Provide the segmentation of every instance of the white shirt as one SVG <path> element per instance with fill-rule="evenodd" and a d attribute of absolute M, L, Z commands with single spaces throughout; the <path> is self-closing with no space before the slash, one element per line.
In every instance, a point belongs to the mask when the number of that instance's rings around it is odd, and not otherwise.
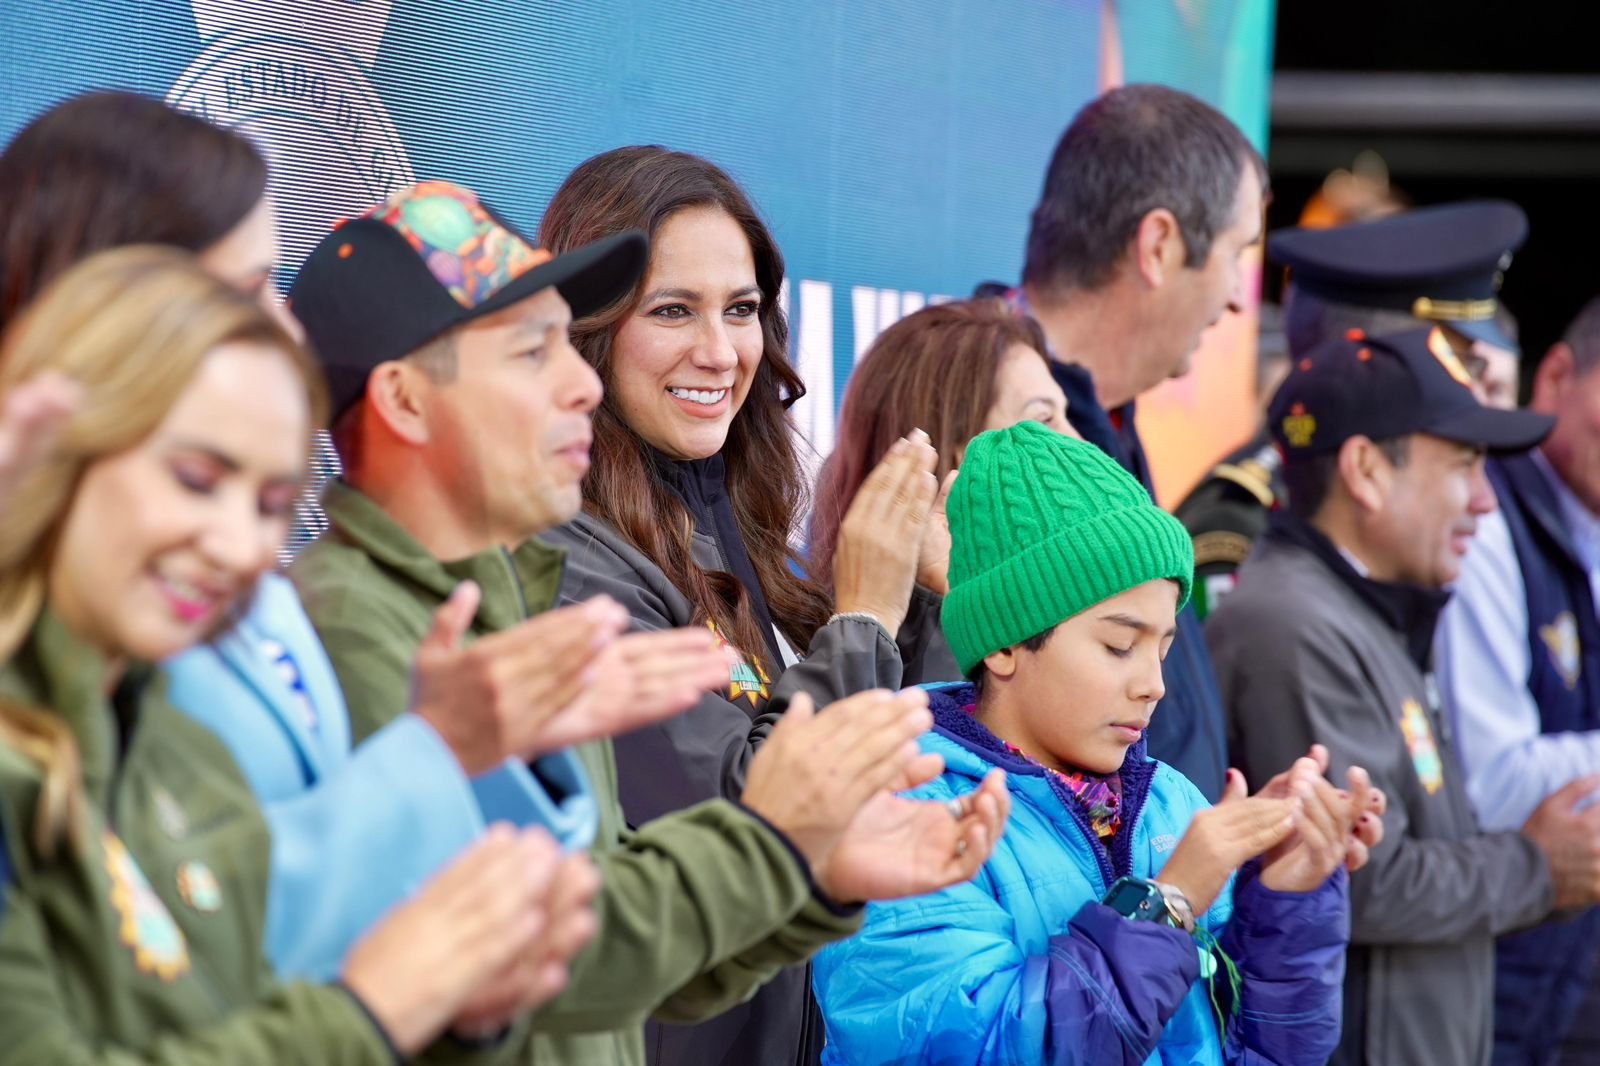
<path fill-rule="evenodd" d="M 1600 730 L 1541 735 L 1539 710 L 1526 684 L 1530 669 L 1526 588 L 1506 520 L 1499 510 L 1481 519 L 1451 601 L 1442 614 L 1435 641 L 1435 671 L 1457 743 L 1469 793 L 1483 829 L 1490 831 L 1520 828 L 1543 800 L 1575 778 L 1600 771 Z M 1600 603 L 1600 518 L 1585 508 L 1549 466 L 1541 451 L 1535 450 L 1532 458 L 1552 485 L 1574 546 L 1588 572 L 1592 592 Z"/>

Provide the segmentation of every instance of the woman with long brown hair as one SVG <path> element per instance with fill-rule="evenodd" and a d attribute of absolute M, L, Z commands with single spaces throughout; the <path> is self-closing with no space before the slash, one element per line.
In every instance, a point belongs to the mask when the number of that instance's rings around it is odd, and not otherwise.
<path fill-rule="evenodd" d="M 277 985 L 263 951 L 269 832 L 240 771 L 220 741 L 168 704 L 156 663 L 208 637 L 272 565 L 301 482 L 321 387 L 307 356 L 265 311 L 173 250 L 131 247 L 99 254 L 63 274 L 9 329 L 0 359 L 0 402 L 21 382 L 53 370 L 78 382 L 84 394 L 48 456 L 25 474 L 0 519 L 0 855 L 0 1063 L 237 1063 L 336 1061 L 384 1066 L 419 1051 L 470 1006 L 488 1009 L 509 965 L 538 944 L 541 900 L 558 865 L 555 844 L 537 834 L 494 833 L 352 948 L 334 985 Z"/>
<path fill-rule="evenodd" d="M 584 514 L 548 536 L 570 550 L 565 598 L 606 593 L 627 606 L 640 629 L 708 624 L 739 659 L 729 691 L 707 697 L 681 717 L 618 739 L 616 749 L 622 801 L 630 820 L 643 821 L 712 797 L 738 797 L 745 767 L 795 692 L 807 692 L 821 705 L 855 692 L 955 676 L 953 661 L 923 662 L 937 632 L 939 596 L 915 585 L 919 548 L 936 510 L 935 454 L 920 434 L 903 439 L 871 478 L 845 526 L 830 586 L 804 575 L 793 544 L 809 493 L 787 407 L 803 394 L 803 384 L 788 359 L 788 326 L 778 303 L 785 267 L 776 243 L 743 190 L 720 168 L 695 156 L 655 147 L 627 147 L 582 163 L 558 190 L 541 223 L 541 243 L 557 255 L 623 229 L 646 231 L 653 247 L 646 275 L 626 297 L 573 325 L 573 342 L 602 376 L 606 396 L 593 418 L 592 466 L 584 483 Z M 651 1035 L 653 1062 L 815 1062 L 822 1041 L 803 972 L 784 974 L 744 1008 L 693 1030 L 660 1028 Z"/>
<path fill-rule="evenodd" d="M 1046 340 L 1037 324 L 998 299 L 976 299 L 929 306 L 894 323 L 877 338 L 851 373 L 841 408 L 834 449 L 820 473 L 810 527 L 810 572 L 825 583 L 831 577 L 843 519 L 870 471 L 881 462 L 896 440 L 918 428 L 927 433 L 939 455 L 938 476 L 943 481 L 959 466 L 967 444 L 979 433 L 1033 419 L 1060 433 L 1078 437 L 1066 418 L 1067 398 L 1049 372 Z"/>

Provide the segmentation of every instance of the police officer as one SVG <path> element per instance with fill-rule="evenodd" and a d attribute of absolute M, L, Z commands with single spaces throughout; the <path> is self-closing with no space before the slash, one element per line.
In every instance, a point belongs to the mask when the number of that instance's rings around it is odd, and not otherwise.
<path fill-rule="evenodd" d="M 1476 402 L 1467 371 L 1437 328 L 1366 339 L 1336 337 L 1297 362 L 1271 404 L 1269 422 L 1283 455 L 1288 499 L 1240 571 L 1239 584 L 1207 621 L 1206 634 L 1231 720 L 1234 760 L 1257 787 L 1291 763 L 1311 743 L 1326 745 L 1335 775 L 1359 762 L 1389 798 L 1384 840 L 1350 882 L 1352 930 L 1338 1066 L 1489 1066 L 1494 1043 L 1495 937 L 1541 922 L 1555 907 L 1584 907 L 1600 899 L 1600 851 L 1595 820 L 1573 812 L 1575 794 L 1563 793 L 1535 805 L 1523 822 L 1488 833 L 1479 828 L 1431 671 L 1435 625 L 1477 524 L 1495 511 L 1495 497 L 1484 472 L 1485 453 L 1522 453 L 1548 435 L 1554 420 L 1534 412 L 1491 409 Z"/>
<path fill-rule="evenodd" d="M 1330 229 L 1288 228 L 1268 235 L 1267 255 L 1290 272 L 1281 325 L 1290 360 L 1298 361 L 1323 342 L 1356 330 L 1370 336 L 1436 324 L 1472 378 L 1480 401 L 1496 407 L 1515 407 L 1518 348 L 1507 332 L 1508 317 L 1496 299 L 1502 274 L 1527 234 L 1526 215 L 1509 201 L 1481 200 L 1423 208 L 1371 222 Z M 1263 427 L 1248 444 L 1223 459 L 1175 511 L 1195 539 L 1197 571 L 1194 602 L 1203 615 L 1233 588 L 1236 571 L 1267 523 L 1268 515 L 1284 503 L 1278 455 Z"/>

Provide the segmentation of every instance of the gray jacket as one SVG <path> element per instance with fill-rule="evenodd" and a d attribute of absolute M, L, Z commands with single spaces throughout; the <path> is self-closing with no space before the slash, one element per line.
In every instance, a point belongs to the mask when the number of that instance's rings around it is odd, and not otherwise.
<path fill-rule="evenodd" d="M 918 587 L 896 642 L 876 622 L 840 618 L 819 629 L 802 658 L 767 683 L 767 695 L 711 693 L 683 715 L 616 739 L 615 750 L 623 807 L 631 825 L 716 797 L 737 800 L 742 792 L 748 763 L 795 693 L 807 692 L 819 707 L 853 692 L 959 678 L 959 670 L 938 626 L 941 598 Z M 693 1029 L 652 1024 L 647 1033 L 649 1059 L 656 1066 L 756 1063 L 773 1066 L 816 1062 L 824 1034 L 810 992 L 809 967 L 798 967 L 781 974 L 745 1005 Z M 691 604 L 654 563 L 608 525 L 586 514 L 542 537 L 569 550 L 562 601 L 579 601 L 604 593 L 628 608 L 636 629 L 655 630 L 697 624 Z M 720 546 L 710 531 L 697 527 L 692 538 L 692 559 L 703 568 L 724 571 L 730 569 Z"/>
<path fill-rule="evenodd" d="M 1552 906 L 1553 888 L 1547 862 L 1531 841 L 1516 832 L 1482 833 L 1478 829 L 1433 684 L 1407 652 L 1406 638 L 1317 550 L 1268 535 L 1244 564 L 1237 588 L 1208 619 L 1207 634 L 1231 723 L 1234 757 L 1256 788 L 1318 742 L 1329 747 L 1336 783 L 1352 763 L 1365 766 L 1390 799 L 1383 842 L 1351 881 L 1352 944 L 1345 982 L 1344 1031 L 1335 1064 L 1477 1066 L 1490 1063 L 1493 1029 L 1494 937 L 1542 920 Z"/>

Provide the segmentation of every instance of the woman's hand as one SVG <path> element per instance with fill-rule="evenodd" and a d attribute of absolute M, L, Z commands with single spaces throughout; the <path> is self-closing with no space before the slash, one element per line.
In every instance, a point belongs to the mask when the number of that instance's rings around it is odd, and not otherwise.
<path fill-rule="evenodd" d="M 1218 805 L 1196 814 L 1173 854 L 1156 879 L 1177 888 L 1184 894 L 1197 918 L 1209 908 L 1238 867 L 1282 842 L 1294 828 L 1295 801 L 1285 798 L 1249 797 L 1242 774 L 1230 767 L 1225 791 Z"/>
<path fill-rule="evenodd" d="M 0 510 L 6 509 L 12 495 L 49 453 L 59 434 L 82 401 L 82 389 L 76 382 L 57 373 L 49 372 L 15 386 L 0 401 Z"/>
<path fill-rule="evenodd" d="M 892 638 L 898 635 L 919 571 L 919 557 L 939 489 L 934 472 L 938 457 L 924 432 L 915 429 L 909 438 L 901 438 L 869 475 L 851 503 L 842 521 L 834 563 L 835 601 L 839 613 L 866 613 L 877 619 Z"/>
<path fill-rule="evenodd" d="M 948 594 L 948 570 L 952 545 L 947 516 L 947 501 L 959 469 L 952 469 L 946 476 L 937 495 L 929 521 L 926 526 L 920 547 L 916 577 L 916 583 L 942 596 Z"/>
<path fill-rule="evenodd" d="M 518 831 L 498 824 L 408 901 L 395 908 L 353 947 L 343 963 L 342 981 L 372 1014 L 401 1055 L 409 1058 L 428 1044 L 471 1005 L 479 991 L 514 970 L 516 961 L 538 956 L 550 926 L 546 903 L 562 861 L 557 843 L 541 829 Z"/>

